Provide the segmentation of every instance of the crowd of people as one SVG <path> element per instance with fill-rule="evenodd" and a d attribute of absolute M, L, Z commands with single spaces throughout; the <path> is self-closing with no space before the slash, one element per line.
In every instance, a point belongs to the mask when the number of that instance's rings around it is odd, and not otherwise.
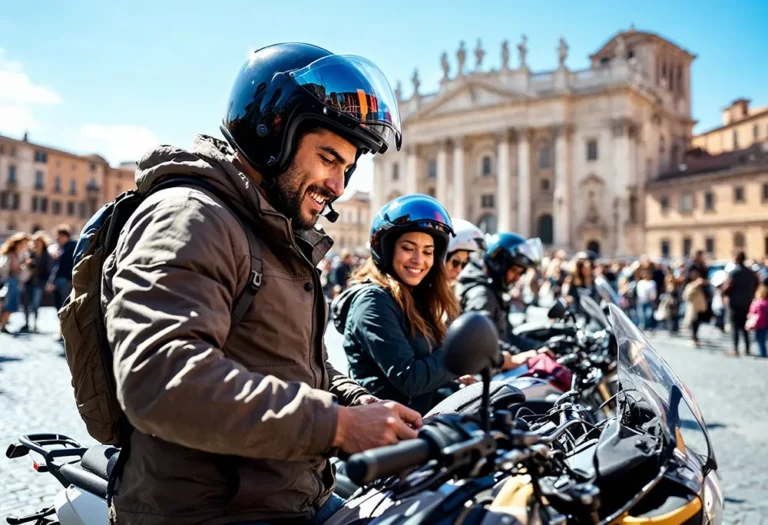
<path fill-rule="evenodd" d="M 24 232 L 18 232 L 10 236 L 0 247 L 0 277 L 2 281 L 0 315 L 0 331 L 5 334 L 11 334 L 7 327 L 11 314 L 22 311 L 25 317 L 25 322 L 19 332 L 36 332 L 39 315 L 39 311 L 46 293 L 52 294 L 53 304 L 58 311 L 70 293 L 72 282 L 73 258 L 76 243 L 72 238 L 72 231 L 70 225 L 62 224 L 55 229 L 55 242 L 43 231 L 37 231 L 30 235 Z"/>
<path fill-rule="evenodd" d="M 721 332 L 732 335 L 733 346 L 728 356 L 751 355 L 751 341 L 757 345 L 759 357 L 768 357 L 766 342 L 768 335 L 768 264 L 763 260 L 747 260 L 744 253 L 739 253 L 723 268 L 710 270 L 703 251 L 697 251 L 691 259 L 674 261 L 654 261 L 647 257 L 606 259 L 588 251 L 582 251 L 570 256 L 563 250 L 546 252 L 539 268 L 531 269 L 507 291 L 510 312 L 523 311 L 530 305 L 538 306 L 540 298 L 554 299 L 562 296 L 578 307 L 578 288 L 593 290 L 596 283 L 602 280 L 612 288 L 614 299 L 637 325 L 645 331 L 652 332 L 662 329 L 674 336 L 689 334 L 692 346 L 701 347 L 700 326 L 713 323 Z M 347 287 L 349 275 L 366 261 L 366 253 L 344 251 L 341 255 L 329 256 L 320 265 L 326 296 L 330 302 Z"/>

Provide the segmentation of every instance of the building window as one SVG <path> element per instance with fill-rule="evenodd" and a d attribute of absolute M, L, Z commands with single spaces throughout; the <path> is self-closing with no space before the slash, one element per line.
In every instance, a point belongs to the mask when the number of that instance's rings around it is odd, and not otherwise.
<path fill-rule="evenodd" d="M 768 201 L 768 184 L 765 184 L 764 182 L 762 189 L 763 200 L 766 201 Z"/>
<path fill-rule="evenodd" d="M 676 143 L 672 146 L 671 154 L 672 158 L 672 166 L 675 167 L 679 165 L 680 163 L 680 145 Z"/>
<path fill-rule="evenodd" d="M 596 139 L 591 139 L 587 141 L 587 151 L 586 153 L 588 161 L 593 161 L 598 159 L 598 143 Z"/>
<path fill-rule="evenodd" d="M 660 249 L 661 253 L 661 256 L 667 258 L 670 256 L 670 244 L 669 240 L 666 240 L 666 239 L 661 241 L 661 245 Z"/>
<path fill-rule="evenodd" d="M 714 193 L 710 191 L 706 191 L 704 197 L 704 206 L 706 211 L 713 211 L 714 209 Z"/>
<path fill-rule="evenodd" d="M 494 208 L 495 204 L 495 200 L 494 195 L 490 194 L 491 195 L 485 195 L 481 196 L 481 204 L 482 208 Z"/>
<path fill-rule="evenodd" d="M 96 164 L 92 163 L 90 165 L 90 171 L 92 172 L 96 172 Z"/>
<path fill-rule="evenodd" d="M 48 198 L 46 197 L 41 197 L 40 202 L 40 212 L 45 213 L 49 212 L 48 211 Z"/>
<path fill-rule="evenodd" d="M 733 130 L 733 149 L 735 150 L 739 148 L 738 130 Z"/>
<path fill-rule="evenodd" d="M 551 148 L 546 145 L 542 145 L 539 151 L 539 167 L 542 169 L 546 169 L 551 168 L 552 163 L 551 160 Z"/>
<path fill-rule="evenodd" d="M 755 140 L 759 139 L 760 133 L 759 125 L 755 124 L 753 130 L 754 138 Z"/>
<path fill-rule="evenodd" d="M 742 186 L 738 186 L 734 187 L 734 201 L 738 203 L 742 203 L 745 202 L 744 187 Z"/>
<path fill-rule="evenodd" d="M 67 203 L 67 215 L 71 216 L 75 216 L 75 203 L 71 201 Z"/>
<path fill-rule="evenodd" d="M 53 189 L 54 193 L 61 193 L 61 177 L 56 176 L 53 180 Z"/>
<path fill-rule="evenodd" d="M 714 238 L 708 237 L 705 240 L 705 244 L 706 252 L 711 255 L 713 255 L 715 251 L 715 249 Z"/>
<path fill-rule="evenodd" d="M 57 200 L 52 202 L 52 213 L 55 215 L 61 215 L 61 202 Z"/>
<path fill-rule="evenodd" d="M 15 157 L 16 155 L 16 150 L 15 146 L 12 146 L 10 149 L 10 155 L 11 157 Z"/>
<path fill-rule="evenodd" d="M 88 217 L 86 203 L 84 202 L 80 202 L 79 205 L 79 214 L 80 218 L 86 218 Z"/>
<path fill-rule="evenodd" d="M 32 199 L 32 211 L 34 212 L 38 212 L 38 202 L 39 198 L 37 196 L 33 196 Z"/>
<path fill-rule="evenodd" d="M 77 193 L 77 187 L 76 182 L 75 180 L 71 180 L 70 183 L 70 192 L 69 190 L 70 195 L 76 195 Z"/>
<path fill-rule="evenodd" d="M 686 193 L 681 195 L 680 208 L 681 213 L 691 213 L 693 210 L 693 195 L 690 193 Z"/>
<path fill-rule="evenodd" d="M 549 179 L 542 179 L 541 182 L 541 187 L 542 191 L 546 191 L 545 192 L 550 190 L 550 183 Z"/>
<path fill-rule="evenodd" d="M 36 172 L 35 183 L 35 189 L 38 190 L 43 190 L 44 188 L 44 174 L 41 170 Z"/>
<path fill-rule="evenodd" d="M 739 249 L 743 249 L 745 246 L 745 239 L 744 234 L 740 232 L 735 232 L 733 238 L 733 242 L 734 248 Z"/>
<path fill-rule="evenodd" d="M 392 166 L 392 180 L 399 180 L 399 164 L 395 162 Z M 120 193 L 119 189 L 118 191 L 118 195 Z"/>
<path fill-rule="evenodd" d="M 11 184 L 15 184 L 16 182 L 16 166 L 12 165 L 8 167 L 8 183 Z"/>
<path fill-rule="evenodd" d="M 35 151 L 34 160 L 36 162 L 43 163 L 47 162 L 47 153 L 42 151 Z"/>
<path fill-rule="evenodd" d="M 683 256 L 686 257 L 690 257 L 692 249 L 692 242 L 691 238 L 687 237 L 686 236 L 683 240 Z"/>
<path fill-rule="evenodd" d="M 669 210 L 669 200 L 667 196 L 663 196 L 660 200 L 660 204 L 662 213 L 667 213 Z"/>
<path fill-rule="evenodd" d="M 5 152 L 5 146 L 4 144 L 0 144 L 0 155 L 3 155 Z"/>
<path fill-rule="evenodd" d="M 483 176 L 487 176 L 491 175 L 492 171 L 492 160 L 490 156 L 484 156 L 482 160 L 482 174 Z"/>
<path fill-rule="evenodd" d="M 428 178 L 429 178 L 433 179 L 437 177 L 437 163 L 435 159 L 430 159 L 428 162 Z"/>

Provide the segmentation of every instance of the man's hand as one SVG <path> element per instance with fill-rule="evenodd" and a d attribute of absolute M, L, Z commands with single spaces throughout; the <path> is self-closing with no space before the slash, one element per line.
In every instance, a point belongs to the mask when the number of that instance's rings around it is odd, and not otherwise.
<path fill-rule="evenodd" d="M 475 376 L 471 375 L 465 375 L 458 378 L 457 381 L 465 386 L 473 384 L 477 382 L 477 378 Z"/>
<path fill-rule="evenodd" d="M 355 406 L 360 406 L 369 405 L 375 403 L 381 402 L 380 399 L 372 395 L 363 395 L 356 400 Z"/>
<path fill-rule="evenodd" d="M 338 417 L 336 435 L 333 445 L 350 454 L 397 443 L 402 440 L 413 439 L 417 437 L 416 429 L 422 427 L 422 420 L 419 413 L 393 401 L 385 401 L 353 407 L 338 407 Z"/>
<path fill-rule="evenodd" d="M 529 359 L 538 355 L 539 351 L 537 350 L 530 350 L 513 355 L 505 351 L 503 352 L 504 358 L 504 363 L 501 370 L 505 371 L 513 369 L 526 364 Z"/>
<path fill-rule="evenodd" d="M 547 347 L 541 347 L 535 351 L 539 354 L 543 354 L 541 353 L 547 354 L 550 358 L 554 359 L 558 359 L 556 355 L 552 350 Z"/>

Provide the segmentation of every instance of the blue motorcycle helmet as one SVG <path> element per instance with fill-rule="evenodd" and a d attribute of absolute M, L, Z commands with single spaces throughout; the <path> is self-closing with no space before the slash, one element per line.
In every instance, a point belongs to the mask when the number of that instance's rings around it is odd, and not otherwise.
<path fill-rule="evenodd" d="M 515 233 L 497 233 L 488 240 L 487 249 L 483 257 L 486 266 L 495 282 L 502 286 L 506 286 L 506 275 L 511 266 L 518 266 L 524 269 L 539 266 L 543 256 L 543 247 L 540 238 L 527 239 Z"/>
<path fill-rule="evenodd" d="M 385 204 L 373 219 L 370 236 L 371 252 L 374 263 L 380 271 L 387 273 L 391 268 L 395 242 L 402 234 L 417 231 L 424 232 L 432 236 L 435 241 L 435 260 L 444 260 L 446 253 L 450 236 L 454 235 L 452 222 L 447 211 L 439 201 L 427 195 L 419 194 L 412 194 L 399 197 Z"/>

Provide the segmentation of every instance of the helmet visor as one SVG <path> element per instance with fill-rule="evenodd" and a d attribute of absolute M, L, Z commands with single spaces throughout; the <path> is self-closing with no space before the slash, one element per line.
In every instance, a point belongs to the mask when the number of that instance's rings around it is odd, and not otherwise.
<path fill-rule="evenodd" d="M 453 226 L 449 214 L 436 200 L 420 195 L 414 195 L 409 198 L 402 198 L 394 200 L 383 207 L 374 221 L 374 230 L 380 223 L 388 223 L 395 227 L 404 227 L 428 230 L 433 229 L 448 235 L 453 235 Z"/>
<path fill-rule="evenodd" d="M 530 260 L 535 265 L 539 265 L 543 257 L 543 246 L 540 238 L 530 238 L 524 243 L 516 247 L 516 251 Z"/>
<path fill-rule="evenodd" d="M 360 128 L 369 132 L 390 147 L 393 143 L 399 151 L 402 142 L 401 123 L 395 95 L 382 71 L 371 61 L 363 57 L 348 55 L 330 55 L 317 60 L 306 66 L 290 73 L 292 79 L 328 107 L 357 121 Z"/>

